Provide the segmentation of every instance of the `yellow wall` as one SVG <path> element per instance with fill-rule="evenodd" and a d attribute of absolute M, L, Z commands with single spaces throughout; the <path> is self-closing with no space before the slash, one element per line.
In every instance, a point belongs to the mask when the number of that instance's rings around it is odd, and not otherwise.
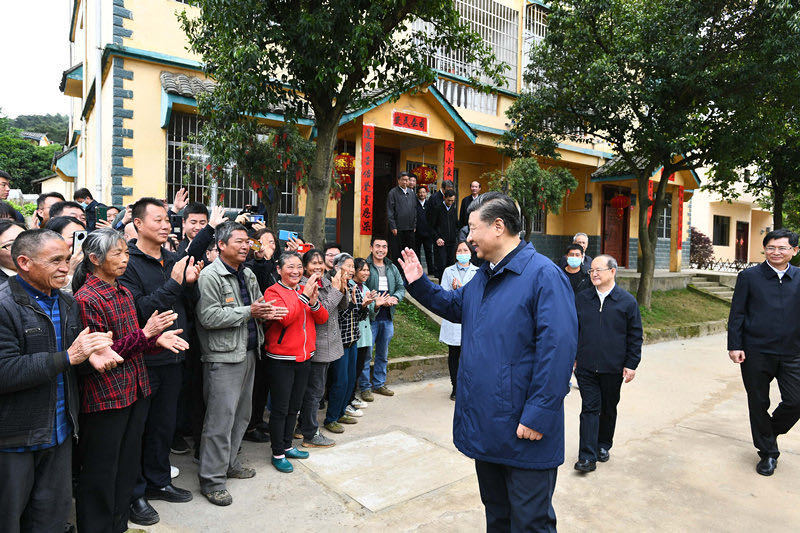
<path fill-rule="evenodd" d="M 199 57 L 187 50 L 188 42 L 185 34 L 181 28 L 177 15 L 185 10 L 190 16 L 199 13 L 199 9 L 173 0 L 137 0 L 130 6 L 125 7 L 133 12 L 133 19 L 124 21 L 125 28 L 132 30 L 132 37 L 123 39 L 125 46 L 146 50 L 156 51 L 160 53 L 200 61 Z"/>

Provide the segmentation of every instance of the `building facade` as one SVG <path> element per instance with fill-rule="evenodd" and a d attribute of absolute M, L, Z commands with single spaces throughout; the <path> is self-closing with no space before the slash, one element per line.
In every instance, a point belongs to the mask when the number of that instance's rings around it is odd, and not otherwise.
<path fill-rule="evenodd" d="M 73 101 L 70 148 L 53 167 L 67 190 L 87 186 L 107 203 L 122 205 L 144 195 L 170 199 L 178 188 L 188 186 L 191 198 L 202 198 L 206 185 L 205 175 L 186 164 L 186 155 L 201 153 L 201 148 L 190 144 L 190 135 L 199 129 L 196 96 L 214 85 L 204 76 L 200 59 L 187 51 L 187 42 L 176 13 L 197 9 L 177 0 L 111 0 L 100 2 L 102 13 L 94 13 L 97 3 L 75 0 L 70 27 L 71 66 L 63 72 L 61 89 Z M 466 81 L 475 68 L 456 53 L 436 53 L 429 61 L 439 76 L 434 84 L 347 114 L 340 123 L 337 151 L 355 155 L 355 177 L 339 202 L 330 201 L 327 210 L 327 235 L 360 255 L 366 255 L 371 234 L 386 234 L 386 196 L 400 171 L 423 165 L 437 169 L 438 179 L 453 178 L 459 199 L 468 194 L 471 181 L 480 181 L 483 190 L 488 190 L 487 173 L 505 168 L 510 162 L 497 152 L 497 143 L 507 127 L 506 111 L 524 88 L 523 76 L 531 46 L 545 36 L 547 10 L 541 3 L 522 0 L 454 0 L 463 20 L 480 34 L 498 58 L 510 65 L 504 85 L 487 94 L 476 91 Z M 636 267 L 638 254 L 636 188 L 628 175 L 595 174 L 613 158 L 607 147 L 588 137 L 582 142 L 564 142 L 559 145 L 560 160 L 542 163 L 567 167 L 580 183 L 576 191 L 571 191 L 559 213 L 537 216 L 532 240 L 539 250 L 551 257 L 559 257 L 576 232 L 590 235 L 590 255 L 606 252 L 617 256 L 621 265 Z M 690 172 L 671 177 L 667 192 L 671 200 L 659 250 L 657 268 L 680 269 L 688 233 L 683 206 L 700 183 Z M 280 195 L 281 224 L 301 226 L 306 200 L 286 179 Z M 234 183 L 225 195 L 225 203 L 232 208 L 255 202 L 255 193 L 244 183 Z M 298 125 L 304 136 L 313 136 L 313 121 L 301 120 Z M 616 196 L 628 197 L 630 206 L 621 210 L 612 206 Z M 283 117 L 277 114 L 259 118 L 268 124 L 279 125 Z M 426 31 L 422 22 L 414 30 Z"/>

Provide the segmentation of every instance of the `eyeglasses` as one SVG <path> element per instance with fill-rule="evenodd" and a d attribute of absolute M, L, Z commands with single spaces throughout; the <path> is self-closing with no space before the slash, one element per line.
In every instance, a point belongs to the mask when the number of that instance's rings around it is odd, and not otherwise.
<path fill-rule="evenodd" d="M 777 251 L 782 252 L 787 252 L 793 249 L 791 248 L 793 247 L 783 246 L 765 246 L 765 251 L 769 252 L 773 252 Z"/>
<path fill-rule="evenodd" d="M 612 268 L 607 268 L 603 269 L 590 269 L 586 271 L 591 275 L 595 273 L 612 270 Z"/>

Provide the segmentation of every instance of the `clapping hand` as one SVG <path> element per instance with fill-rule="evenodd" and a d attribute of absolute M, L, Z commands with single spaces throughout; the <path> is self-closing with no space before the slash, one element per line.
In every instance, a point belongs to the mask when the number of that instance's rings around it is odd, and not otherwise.
<path fill-rule="evenodd" d="M 457 279 L 455 277 L 452 281 L 452 289 L 455 290 L 456 290 L 462 286 L 461 282 Z"/>
<path fill-rule="evenodd" d="M 409 248 L 406 248 L 401 251 L 402 258 L 397 260 L 403 269 L 407 281 L 410 284 L 422 277 L 423 273 L 423 269 L 415 252 Z"/>
<path fill-rule="evenodd" d="M 103 373 L 114 368 L 119 364 L 123 363 L 125 360 L 109 347 L 107 347 L 102 350 L 91 354 L 88 359 L 92 367 L 99 373 Z"/>
<path fill-rule="evenodd" d="M 112 345 L 112 332 L 96 332 L 92 333 L 88 327 L 78 335 L 67 350 L 69 360 L 71 365 L 76 365 L 81 363 L 87 359 L 93 354 L 104 350 Z"/>
<path fill-rule="evenodd" d="M 387 292 L 381 293 L 379 294 L 375 291 L 371 291 L 375 293 L 376 293 L 375 300 L 375 306 L 378 307 L 389 305 L 388 302 L 389 297 Z"/>
<path fill-rule="evenodd" d="M 181 328 L 176 330 L 170 330 L 161 334 L 156 341 L 156 344 L 174 353 L 178 353 L 189 348 L 188 342 L 179 336 L 183 331 Z"/>
<path fill-rule="evenodd" d="M 309 299 L 309 305 L 313 307 L 317 303 L 318 299 L 318 295 L 319 289 L 317 282 L 319 279 L 319 274 L 314 274 L 310 276 L 303 290 L 303 294 Z"/>
<path fill-rule="evenodd" d="M 345 292 L 346 288 L 346 284 L 344 278 L 343 269 L 337 269 L 334 276 L 331 279 L 331 283 L 333 287 L 341 292 Z"/>
<path fill-rule="evenodd" d="M 195 264 L 194 261 L 194 257 L 190 257 L 186 270 L 184 279 L 187 284 L 191 284 L 196 282 L 202 269 L 203 269 L 204 263 L 202 260 Z"/>
<path fill-rule="evenodd" d="M 178 316 L 174 311 L 170 310 L 159 313 L 155 310 L 142 329 L 146 338 L 151 338 L 157 336 L 173 324 L 176 320 Z"/>

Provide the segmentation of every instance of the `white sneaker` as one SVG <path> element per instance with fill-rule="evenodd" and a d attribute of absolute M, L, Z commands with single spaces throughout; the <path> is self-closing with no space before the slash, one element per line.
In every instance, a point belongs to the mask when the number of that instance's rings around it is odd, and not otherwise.
<path fill-rule="evenodd" d="M 178 467 L 172 466 L 171 465 L 170 470 L 171 478 L 173 479 L 179 476 L 180 475 L 180 471 Z"/>
<path fill-rule="evenodd" d="M 359 409 L 354 408 L 352 405 L 348 405 L 345 410 L 345 415 L 348 415 L 354 417 L 362 417 L 364 412 Z"/>
<path fill-rule="evenodd" d="M 362 409 L 367 407 L 368 403 L 363 401 L 357 397 L 350 404 L 353 408 L 358 409 Z"/>

